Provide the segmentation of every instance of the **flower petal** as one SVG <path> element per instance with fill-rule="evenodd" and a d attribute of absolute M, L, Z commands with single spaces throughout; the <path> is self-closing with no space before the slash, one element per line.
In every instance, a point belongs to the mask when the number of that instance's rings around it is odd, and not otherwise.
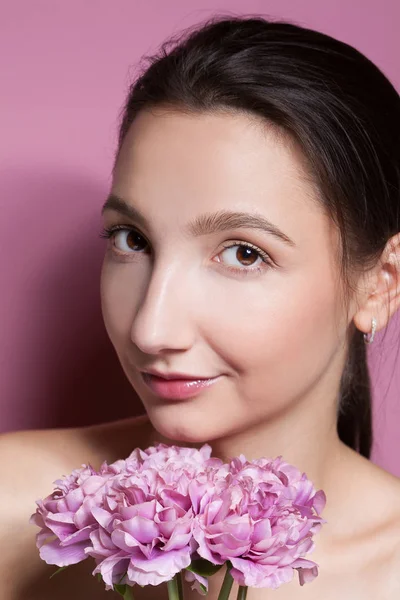
<path fill-rule="evenodd" d="M 85 548 L 89 545 L 87 541 L 77 543 L 77 544 L 61 547 L 59 540 L 55 540 L 42 546 L 39 551 L 41 559 L 45 561 L 48 564 L 56 565 L 60 567 L 67 566 L 78 563 L 88 558 L 85 552 Z"/>

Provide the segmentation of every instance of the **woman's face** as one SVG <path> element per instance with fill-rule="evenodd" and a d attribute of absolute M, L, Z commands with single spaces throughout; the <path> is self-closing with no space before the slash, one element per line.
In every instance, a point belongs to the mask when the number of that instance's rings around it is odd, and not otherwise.
<path fill-rule="evenodd" d="M 140 114 L 131 126 L 118 158 L 108 207 L 104 211 L 105 228 L 121 227 L 109 239 L 102 270 L 101 293 L 105 325 L 125 373 L 141 399 L 154 427 L 167 438 L 189 442 L 212 440 L 281 418 L 296 410 L 307 418 L 319 406 L 334 402 L 343 362 L 343 343 L 348 322 L 341 313 L 335 257 L 338 239 L 331 223 L 316 200 L 316 192 L 307 177 L 300 151 L 270 128 L 249 117 L 224 113 L 193 115 L 159 110 Z M 192 398 L 163 398 L 145 384 L 141 371 L 153 368 L 164 373 L 178 372 L 217 380 Z M 269 221 L 277 235 L 251 224 L 255 215 Z M 248 213 L 247 222 L 228 213 Z M 127 215 L 118 199 L 122 199 L 133 215 Z"/>

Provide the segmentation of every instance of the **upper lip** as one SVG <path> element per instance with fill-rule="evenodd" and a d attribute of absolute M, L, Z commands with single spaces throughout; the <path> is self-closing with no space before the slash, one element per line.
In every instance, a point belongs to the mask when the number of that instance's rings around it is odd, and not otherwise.
<path fill-rule="evenodd" d="M 154 369 L 147 369 L 142 371 L 142 373 L 149 374 L 168 380 L 182 379 L 189 380 L 210 379 L 213 377 L 207 377 L 178 372 L 170 372 L 166 373 L 158 371 Z"/>

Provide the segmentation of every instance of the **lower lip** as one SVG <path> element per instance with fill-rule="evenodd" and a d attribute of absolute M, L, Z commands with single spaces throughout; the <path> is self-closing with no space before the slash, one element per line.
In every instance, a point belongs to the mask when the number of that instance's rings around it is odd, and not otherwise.
<path fill-rule="evenodd" d="M 204 389 L 210 386 L 218 380 L 219 376 L 211 379 L 193 380 L 186 380 L 182 379 L 168 380 L 145 373 L 142 373 L 143 380 L 146 384 L 154 393 L 163 398 L 170 399 L 175 399 L 179 400 L 193 397 L 200 393 Z"/>

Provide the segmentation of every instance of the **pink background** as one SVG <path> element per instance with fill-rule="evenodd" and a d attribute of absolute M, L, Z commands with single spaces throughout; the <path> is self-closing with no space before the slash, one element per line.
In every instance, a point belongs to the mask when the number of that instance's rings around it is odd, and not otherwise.
<path fill-rule="evenodd" d="M 103 327 L 99 297 L 99 274 L 105 241 L 99 239 L 101 205 L 108 189 L 117 129 L 117 118 L 134 66 L 143 54 L 153 52 L 168 35 L 217 13 L 273 15 L 322 30 L 356 46 L 379 65 L 400 90 L 398 23 L 400 19 L 399 0 L 336 0 L 328 3 L 317 0 L 212 0 L 208 2 L 181 0 L 67 0 L 15 0 L 2 3 L 0 8 L 0 207 L 0 266 L 1 282 L 0 305 L 0 427 L 2 431 L 32 428 L 88 424 L 136 414 L 141 409 L 136 396 L 125 378 Z M 377 342 L 369 349 L 373 381 L 376 440 L 372 460 L 400 477 L 400 397 L 399 323 L 396 318 L 382 347 Z"/>

